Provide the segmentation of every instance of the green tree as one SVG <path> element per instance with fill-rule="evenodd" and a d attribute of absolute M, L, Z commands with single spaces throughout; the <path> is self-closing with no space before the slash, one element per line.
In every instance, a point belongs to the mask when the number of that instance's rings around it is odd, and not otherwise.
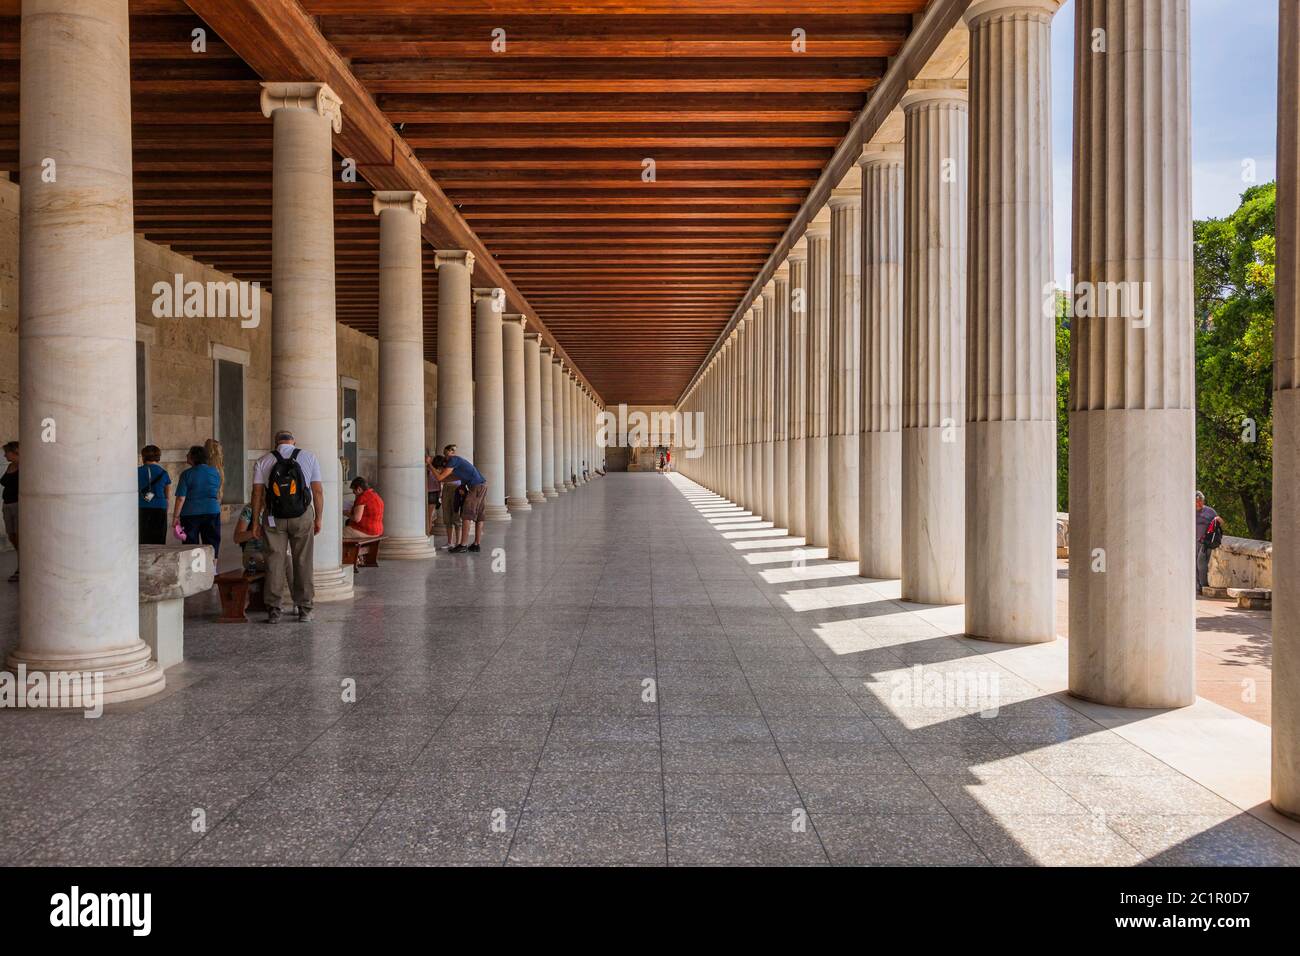
<path fill-rule="evenodd" d="M 1057 511 L 1068 512 L 1069 508 L 1068 494 L 1069 484 L 1068 466 L 1069 462 L 1070 317 L 1070 299 L 1066 292 L 1058 290 L 1056 302 L 1056 375 L 1057 399 Z"/>
<path fill-rule="evenodd" d="M 1272 375 L 1275 184 L 1270 183 L 1245 190 L 1239 208 L 1227 218 L 1202 220 L 1194 223 L 1197 482 L 1212 506 L 1223 516 L 1228 532 L 1265 540 L 1271 538 L 1272 476 Z"/>

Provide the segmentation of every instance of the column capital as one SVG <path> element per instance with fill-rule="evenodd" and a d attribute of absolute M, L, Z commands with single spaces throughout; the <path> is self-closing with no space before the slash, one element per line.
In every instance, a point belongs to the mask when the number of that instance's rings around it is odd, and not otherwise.
<path fill-rule="evenodd" d="M 967 81 L 963 79 L 945 79 L 943 80 L 910 80 L 908 92 L 904 94 L 899 103 L 905 114 L 927 106 L 942 105 L 968 107 Z"/>
<path fill-rule="evenodd" d="M 435 250 L 435 270 L 450 264 L 458 264 L 463 265 L 472 272 L 475 262 L 475 258 L 472 252 L 465 250 Z"/>
<path fill-rule="evenodd" d="M 871 166 L 901 165 L 904 160 L 904 146 L 900 144 L 868 144 L 863 147 L 857 163 L 859 167 L 864 169 Z"/>
<path fill-rule="evenodd" d="M 472 300 L 475 305 L 482 301 L 489 300 L 493 303 L 493 312 L 503 313 L 505 306 L 505 293 L 503 288 L 498 287 L 472 288 Z"/>
<path fill-rule="evenodd" d="M 996 17 L 1012 17 L 1021 16 L 1050 21 L 1058 11 L 1064 0 L 975 0 L 963 15 L 964 21 L 968 28 L 976 26 L 979 22 Z"/>
<path fill-rule="evenodd" d="M 830 208 L 827 204 L 810 221 L 805 234 L 806 240 L 823 239 L 828 239 L 830 234 Z"/>
<path fill-rule="evenodd" d="M 807 250 L 807 238 L 804 234 L 792 245 L 787 256 L 787 264 L 794 262 L 806 262 L 808 253 Z"/>
<path fill-rule="evenodd" d="M 761 296 L 771 296 L 775 297 L 776 291 L 776 277 L 775 273 L 771 279 L 764 285 L 760 291 Z M 766 310 L 766 305 L 764 305 L 764 309 Z"/>
<path fill-rule="evenodd" d="M 327 84 L 315 82 L 262 82 L 261 87 L 260 104 L 263 115 L 269 118 L 277 109 L 300 109 L 314 112 L 330 121 L 334 134 L 340 133 L 342 128 L 342 100 Z"/>
<path fill-rule="evenodd" d="M 529 332 L 525 331 L 524 339 L 529 340 L 541 342 L 541 337 L 540 333 L 536 332 Z"/>
<path fill-rule="evenodd" d="M 503 314 L 502 318 L 503 322 L 517 322 L 522 330 L 526 328 L 527 317 L 524 314 L 513 313 L 511 314 Z"/>
<path fill-rule="evenodd" d="M 861 169 L 855 164 L 848 169 L 838 185 L 833 189 L 828 205 L 833 209 L 848 205 L 859 204 L 861 200 Z"/>
<path fill-rule="evenodd" d="M 790 270 L 790 254 L 779 265 L 775 267 L 773 275 L 773 281 L 788 281 Z"/>
<path fill-rule="evenodd" d="M 375 215 L 380 215 L 384 210 L 391 209 L 403 210 L 413 213 L 422 224 L 426 222 L 427 216 L 427 201 L 421 192 L 413 191 L 396 191 L 378 190 L 373 193 L 372 209 Z"/>
<path fill-rule="evenodd" d="M 544 355 L 554 355 L 554 349 L 543 342 L 540 346 L 540 352 Z M 540 340 L 540 333 L 535 333 L 538 337 Z"/>

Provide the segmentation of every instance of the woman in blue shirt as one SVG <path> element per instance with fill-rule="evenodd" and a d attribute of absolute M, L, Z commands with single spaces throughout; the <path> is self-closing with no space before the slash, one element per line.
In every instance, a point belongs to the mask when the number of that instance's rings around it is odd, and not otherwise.
<path fill-rule="evenodd" d="M 187 456 L 188 468 L 181 473 L 177 484 L 173 517 L 175 522 L 180 524 L 188 544 L 209 544 L 213 546 L 214 560 L 218 557 L 220 541 L 220 499 L 221 476 L 217 469 L 207 463 L 207 453 L 203 446 L 191 446 Z"/>
<path fill-rule="evenodd" d="M 167 517 L 171 480 L 167 472 L 160 464 L 161 451 L 156 445 L 147 445 L 141 451 L 142 465 L 138 467 L 137 478 L 139 493 L 138 511 L 139 544 L 166 545 Z"/>

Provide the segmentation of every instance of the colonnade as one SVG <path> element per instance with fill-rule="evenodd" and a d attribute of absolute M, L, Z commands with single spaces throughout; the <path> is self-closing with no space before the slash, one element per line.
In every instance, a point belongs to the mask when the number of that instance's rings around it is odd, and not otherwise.
<path fill-rule="evenodd" d="M 1060 0 L 976 0 L 965 13 L 970 39 L 969 80 L 913 81 L 901 100 L 903 144 L 871 144 L 776 270 L 783 279 L 760 290 L 682 397 L 679 410 L 706 416 L 704 455 L 681 462 L 684 473 L 837 559 L 857 561 L 863 577 L 900 580 L 904 601 L 965 605 L 967 636 L 1024 645 L 1055 640 L 1055 294 L 1052 282 L 1050 30 Z M 1182 707 L 1194 702 L 1194 400 L 1188 0 L 1076 0 L 1071 321 L 1069 687 L 1074 695 L 1104 704 L 1132 708 Z M 1274 436 L 1274 805 L 1300 815 L 1300 448 L 1300 283 L 1300 197 L 1300 14 L 1294 0 L 1281 1 Z M 766 493 L 766 458 L 782 434 L 787 497 L 779 508 Z M 792 400 L 777 403 L 784 421 L 774 433 L 757 396 L 774 376 L 788 381 Z M 773 312 L 788 315 L 775 349 L 755 349 Z M 1112 309 L 1105 299 L 1111 289 L 1135 293 Z"/>
<path fill-rule="evenodd" d="M 146 696 L 164 688 L 164 677 L 139 634 L 135 467 L 136 461 L 135 380 L 136 301 L 132 196 L 132 130 L 127 0 L 30 0 L 23 6 L 20 177 L 20 434 L 23 474 L 19 646 L 8 662 L 36 672 L 102 674 L 105 703 Z M 583 470 L 595 464 L 597 399 L 519 314 L 505 314 L 502 288 L 473 288 L 474 254 L 441 248 L 434 253 L 438 279 L 438 405 L 434 453 L 451 443 L 489 479 L 488 518 L 501 521 L 584 483 Z M 345 121 L 340 98 L 323 82 L 264 82 L 260 105 L 273 130 L 271 398 L 272 429 L 287 428 L 324 463 L 335 462 L 341 444 L 335 318 L 333 137 Z M 379 238 L 378 488 L 385 499 L 385 558 L 416 559 L 434 556 L 425 524 L 425 428 L 422 234 L 428 203 L 418 191 L 375 191 Z M 341 469 L 326 464 L 322 471 L 326 505 L 314 550 L 316 598 L 323 603 L 352 597 L 352 569 L 342 564 Z M 57 163 L 57 178 L 41 175 L 49 160 Z M 95 462 L 96 481 L 77 480 Z"/>

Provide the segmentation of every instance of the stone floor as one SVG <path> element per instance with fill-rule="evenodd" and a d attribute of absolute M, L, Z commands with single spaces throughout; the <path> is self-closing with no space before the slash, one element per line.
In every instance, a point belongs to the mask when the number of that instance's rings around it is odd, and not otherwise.
<path fill-rule="evenodd" d="M 926 608 L 897 601 L 897 582 L 867 582 L 677 475 L 612 475 L 491 529 L 485 553 L 365 570 L 348 605 L 320 606 L 315 624 L 217 626 L 210 595 L 187 607 L 187 662 L 169 671 L 165 695 L 111 709 L 100 719 L 38 711 L 0 711 L 0 863 L 220 863 L 1070 864 L 1300 864 L 1300 843 L 1127 739 L 1121 728 L 1004 665 L 989 646 L 949 635 Z M 0 597 L 0 646 L 14 643 L 14 597 Z M 997 698 L 961 696 L 960 689 L 993 688 Z"/>

